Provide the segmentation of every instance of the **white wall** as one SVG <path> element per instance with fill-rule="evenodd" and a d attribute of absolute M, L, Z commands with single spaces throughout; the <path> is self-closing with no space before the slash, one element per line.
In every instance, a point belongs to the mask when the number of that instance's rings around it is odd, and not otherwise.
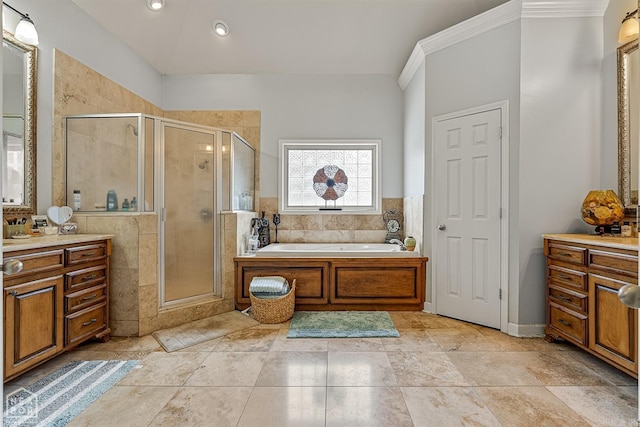
<path fill-rule="evenodd" d="M 425 111 L 426 100 L 425 83 L 425 63 L 423 61 L 404 91 L 404 196 L 407 197 L 424 194 L 425 172 L 425 139 L 426 120 Z"/>
<path fill-rule="evenodd" d="M 541 236 L 544 233 L 579 233 L 591 230 L 582 220 L 578 210 L 588 190 L 599 187 L 601 176 L 602 94 L 601 71 L 603 48 L 602 18 L 534 18 L 522 20 L 521 51 L 521 75 L 520 142 L 519 165 L 512 173 L 519 176 L 519 243 L 518 247 L 519 269 L 519 317 L 512 320 L 520 324 L 545 324 L 545 261 Z"/>
<path fill-rule="evenodd" d="M 396 82 L 397 76 L 348 76 L 318 75 L 308 76 L 286 75 L 186 75 L 188 76 L 165 76 L 163 110 L 227 110 L 240 109 L 261 111 L 261 140 L 260 195 L 264 197 L 277 197 L 278 139 L 320 139 L 341 138 L 354 139 L 361 138 L 382 140 L 382 196 L 386 198 L 403 198 L 402 150 L 403 128 L 403 94 Z"/>
<path fill-rule="evenodd" d="M 45 213 L 52 201 L 51 174 L 51 153 L 53 105 L 53 49 L 57 48 L 100 73 L 154 104 L 160 106 L 162 87 L 162 76 L 123 43 L 116 39 L 70 0 L 13 0 L 8 3 L 23 13 L 28 13 L 33 20 L 38 31 L 40 44 L 38 48 L 37 149 L 37 203 L 39 213 Z M 7 30 L 13 32 L 15 28 L 7 26 Z M 10 11 L 6 14 L 16 15 Z"/>
<path fill-rule="evenodd" d="M 431 205 L 432 129 L 432 121 L 433 117 L 452 112 L 504 100 L 509 100 L 511 171 L 517 171 L 519 135 L 519 100 L 520 24 L 516 21 L 426 56 L 426 137 L 425 162 L 427 168 L 425 184 L 426 201 L 425 208 L 425 256 L 432 256 L 432 244 L 431 233 L 435 226 L 431 216 Z M 510 204 L 509 208 L 511 247 L 517 248 L 517 218 L 518 182 L 516 173 L 510 183 Z M 514 277 L 510 278 L 509 297 L 509 306 L 515 308 L 513 316 L 517 317 L 518 296 L 517 291 L 517 258 L 510 260 L 510 269 Z"/>

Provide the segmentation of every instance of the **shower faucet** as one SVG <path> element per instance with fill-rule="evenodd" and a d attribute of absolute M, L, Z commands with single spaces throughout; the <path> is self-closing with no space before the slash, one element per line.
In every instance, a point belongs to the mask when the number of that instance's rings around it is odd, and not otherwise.
<path fill-rule="evenodd" d="M 407 249 L 404 243 L 398 239 L 392 239 L 388 242 L 392 244 L 397 244 L 400 246 L 401 250 L 402 251 L 406 251 Z"/>

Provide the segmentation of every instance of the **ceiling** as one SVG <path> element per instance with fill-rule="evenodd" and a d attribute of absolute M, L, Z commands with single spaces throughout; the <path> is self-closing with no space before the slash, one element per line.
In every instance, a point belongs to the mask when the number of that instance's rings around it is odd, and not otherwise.
<path fill-rule="evenodd" d="M 108 30 L 128 45 L 162 74 L 368 74 L 399 75 L 418 41 L 503 3 L 508 0 L 165 0 L 165 8 L 158 12 L 152 12 L 146 6 L 145 0 L 72 0 L 76 4 Z M 212 24 L 217 18 L 225 21 L 230 29 L 229 36 L 222 38 L 214 34 Z"/>

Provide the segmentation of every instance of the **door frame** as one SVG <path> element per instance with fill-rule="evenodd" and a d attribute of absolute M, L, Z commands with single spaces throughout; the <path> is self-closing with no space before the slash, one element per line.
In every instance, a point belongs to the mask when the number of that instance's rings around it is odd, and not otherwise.
<path fill-rule="evenodd" d="M 432 244 L 431 258 L 432 264 L 430 281 L 431 285 L 432 312 L 437 314 L 437 292 L 436 283 L 437 265 L 435 261 L 438 256 L 436 249 L 437 236 L 436 225 L 433 220 L 437 215 L 436 209 L 437 203 L 437 181 L 435 172 L 436 156 L 436 125 L 443 121 L 493 110 L 501 110 L 501 154 L 500 165 L 501 169 L 500 214 L 500 227 L 501 231 L 500 242 L 500 287 L 501 291 L 500 308 L 500 331 L 508 334 L 509 326 L 509 224 L 509 180 L 510 176 L 509 163 L 509 148 L 510 144 L 509 131 L 509 100 L 503 100 L 470 108 L 432 117 L 431 138 L 431 186 L 432 202 L 429 211 L 432 218 L 430 236 Z M 428 222 L 425 220 L 425 229 Z"/>

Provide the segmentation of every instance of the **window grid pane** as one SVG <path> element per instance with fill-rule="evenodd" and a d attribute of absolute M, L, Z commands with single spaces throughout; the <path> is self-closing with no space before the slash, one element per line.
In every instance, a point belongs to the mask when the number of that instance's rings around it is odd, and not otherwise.
<path fill-rule="evenodd" d="M 287 194 L 288 206 L 295 207 L 321 207 L 327 205 L 334 206 L 334 201 L 326 201 L 316 194 L 313 188 L 313 179 L 317 171 L 327 165 L 335 165 L 342 169 L 348 178 L 348 188 L 343 197 L 338 198 L 335 202 L 336 207 L 350 206 L 355 207 L 373 207 L 373 157 L 373 149 L 319 149 L 313 150 L 288 148 L 287 158 L 288 182 Z"/>

